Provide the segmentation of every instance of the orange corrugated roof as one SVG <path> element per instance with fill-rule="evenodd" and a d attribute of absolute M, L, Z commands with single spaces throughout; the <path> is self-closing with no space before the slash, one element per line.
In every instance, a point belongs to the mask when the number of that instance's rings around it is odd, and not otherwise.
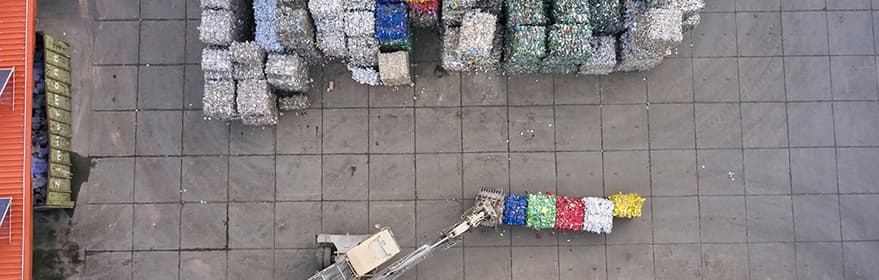
<path fill-rule="evenodd" d="M 35 0 L 0 0 L 0 68 L 15 67 L 13 78 L 0 99 L 0 197 L 13 197 L 13 202 L 6 223 L 12 226 L 12 238 L 8 241 L 0 237 L 0 279 L 31 279 L 32 201 L 32 191 L 30 185 L 30 130 L 32 75 L 32 64 L 34 40 Z M 6 231 L 5 225 L 0 230 Z"/>

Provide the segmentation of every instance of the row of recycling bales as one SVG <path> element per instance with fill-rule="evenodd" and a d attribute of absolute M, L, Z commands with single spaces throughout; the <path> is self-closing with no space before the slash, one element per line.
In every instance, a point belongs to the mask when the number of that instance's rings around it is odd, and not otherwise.
<path fill-rule="evenodd" d="M 504 10 L 497 8 L 496 0 L 469 0 L 457 5 L 461 0 L 451 0 L 443 3 L 443 39 L 442 66 L 448 70 L 463 71 L 497 70 L 510 74 L 535 73 L 580 73 L 590 75 L 603 75 L 615 72 L 646 71 L 658 65 L 666 55 L 674 54 L 674 48 L 683 40 L 683 32 L 694 27 L 700 20 L 699 14 L 706 4 L 701 0 L 504 0 Z M 446 13 L 450 8 L 454 13 Z"/>
<path fill-rule="evenodd" d="M 611 233 L 613 226 L 613 218 L 635 218 L 640 217 L 645 199 L 634 193 L 625 194 L 619 193 L 606 198 L 596 197 L 575 198 L 547 193 L 534 193 L 524 195 L 510 194 L 505 197 L 502 221 L 504 225 L 523 226 L 535 229 L 552 229 L 574 231 L 585 231 L 599 234 L 604 233 Z"/>

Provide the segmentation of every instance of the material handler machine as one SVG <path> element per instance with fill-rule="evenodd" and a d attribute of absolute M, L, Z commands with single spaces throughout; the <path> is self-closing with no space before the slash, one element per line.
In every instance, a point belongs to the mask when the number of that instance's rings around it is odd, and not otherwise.
<path fill-rule="evenodd" d="M 332 264 L 308 279 L 313 280 L 346 280 L 353 279 L 389 280 L 396 279 L 430 256 L 451 247 L 461 238 L 463 234 L 476 227 L 495 227 L 501 224 L 504 205 L 504 192 L 497 189 L 483 188 L 476 196 L 475 205 L 463 213 L 458 222 L 442 232 L 433 242 L 423 245 L 404 257 L 388 265 L 376 273 L 375 270 L 389 261 L 400 252 L 400 248 L 390 230 L 385 228 L 373 235 L 345 235 L 321 234 L 317 236 L 317 242 L 330 250 L 326 255 Z"/>

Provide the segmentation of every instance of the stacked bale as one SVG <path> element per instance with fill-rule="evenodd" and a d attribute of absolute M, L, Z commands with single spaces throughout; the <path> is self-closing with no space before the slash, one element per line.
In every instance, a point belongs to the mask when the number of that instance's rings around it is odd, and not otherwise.
<path fill-rule="evenodd" d="M 241 120 L 245 125 L 264 126 L 273 125 L 277 124 L 279 115 L 277 105 L 277 97 L 272 93 L 266 80 L 245 80 L 238 83 L 237 97 L 236 99 L 238 112 Z"/>
<path fill-rule="evenodd" d="M 255 42 L 234 42 L 230 47 L 230 51 L 232 55 L 233 78 L 236 80 L 257 79 L 261 79 L 264 75 L 263 71 L 266 55 L 265 51 Z"/>
<path fill-rule="evenodd" d="M 511 74 L 517 74 L 533 72 L 537 69 L 541 68 L 543 59 L 546 55 L 546 49 L 545 45 L 546 37 L 546 26 L 524 26 L 507 27 L 507 31 L 505 39 L 504 62 L 504 72 Z"/>
<path fill-rule="evenodd" d="M 599 36 L 595 37 L 591 37 L 589 41 L 593 51 L 592 57 L 579 66 L 579 73 L 587 75 L 607 75 L 614 71 L 614 69 L 617 63 L 616 52 L 616 38 L 613 36 Z"/>
<path fill-rule="evenodd" d="M 407 7 L 405 3 L 394 1 L 382 1 L 376 3 L 375 14 L 375 36 L 378 40 L 382 52 L 409 51 L 411 48 L 410 37 L 409 33 L 407 13 Z"/>
<path fill-rule="evenodd" d="M 406 0 L 406 4 L 408 5 L 409 16 L 409 20 L 412 25 L 418 27 L 428 27 L 435 26 L 438 20 L 437 13 L 438 15 L 439 0 Z"/>
<path fill-rule="evenodd" d="M 273 53 L 279 53 L 284 51 L 284 47 L 281 42 L 279 36 L 279 26 L 277 22 L 278 20 L 275 14 L 275 8 L 277 4 L 277 0 L 254 0 L 253 4 L 254 8 L 254 16 L 256 24 L 256 41 L 267 51 Z"/>
<path fill-rule="evenodd" d="M 270 54 L 265 65 L 266 80 L 276 91 L 280 91 L 284 93 L 295 93 L 293 92 L 303 93 L 309 90 L 311 81 L 309 77 L 309 71 L 307 63 L 300 56 L 293 54 Z M 283 95 L 290 95 L 288 94 L 280 94 Z"/>
<path fill-rule="evenodd" d="M 597 35 L 617 35 L 623 31 L 623 26 L 622 15 L 623 7 L 620 0 L 589 0 L 590 18 L 590 22 L 593 28 L 593 33 Z"/>
<path fill-rule="evenodd" d="M 252 17 L 251 19 L 252 12 L 249 6 L 242 3 L 241 0 L 204 0 L 200 2 L 202 10 L 200 27 L 198 27 L 200 40 L 206 44 L 216 46 L 229 46 L 232 42 L 242 40 L 250 36 Z"/>
<path fill-rule="evenodd" d="M 316 43 L 318 48 L 323 52 L 325 56 L 332 58 L 345 58 L 348 51 L 345 36 L 345 23 L 343 17 L 345 10 L 343 0 L 310 0 L 308 3 L 308 8 L 312 15 L 316 31 Z"/>
<path fill-rule="evenodd" d="M 221 120 L 232 120 L 238 118 L 238 113 L 236 107 L 236 89 L 235 82 L 231 80 L 206 80 L 204 84 L 204 94 L 202 99 L 203 103 L 203 112 L 206 117 Z"/>
<path fill-rule="evenodd" d="M 305 3 L 301 1 L 279 1 L 276 10 L 278 33 L 278 38 L 283 46 L 288 52 L 297 54 L 300 56 L 309 60 L 317 60 L 319 55 L 315 48 L 315 28 L 310 15 L 304 7 Z"/>
<path fill-rule="evenodd" d="M 497 69 L 503 53 L 503 26 L 500 22 L 500 14 L 502 6 L 502 0 L 451 0 L 443 2 L 442 18 L 443 26 L 441 60 L 442 67 L 447 70 L 458 71 L 484 71 Z"/>

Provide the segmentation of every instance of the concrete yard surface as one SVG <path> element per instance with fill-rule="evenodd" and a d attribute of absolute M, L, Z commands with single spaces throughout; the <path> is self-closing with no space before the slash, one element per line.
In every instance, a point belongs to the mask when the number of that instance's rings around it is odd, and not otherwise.
<path fill-rule="evenodd" d="M 550 191 L 569 196 L 604 196 L 620 192 L 636 192 L 647 198 L 642 218 L 617 222 L 609 236 L 503 227 L 469 232 L 458 246 L 431 258 L 406 275 L 406 279 L 872 279 L 879 276 L 879 171 L 879 75 L 877 67 L 879 0 L 710 0 L 697 28 L 686 33 L 677 53 L 650 72 L 594 76 L 528 75 L 515 77 L 439 71 L 439 36 L 422 29 L 415 32 L 412 87 L 366 87 L 354 82 L 343 65 L 331 63 L 316 71 L 311 110 L 283 115 L 276 127 L 257 128 L 205 119 L 202 114 L 198 0 L 40 0 L 38 28 L 73 44 L 74 152 L 82 156 L 76 170 L 80 183 L 75 211 L 39 212 L 35 224 L 36 279 L 305 279 L 321 268 L 315 233 L 370 233 L 389 225 L 406 253 L 431 240 L 470 206 L 479 187 L 490 186 L 517 193 Z"/>

